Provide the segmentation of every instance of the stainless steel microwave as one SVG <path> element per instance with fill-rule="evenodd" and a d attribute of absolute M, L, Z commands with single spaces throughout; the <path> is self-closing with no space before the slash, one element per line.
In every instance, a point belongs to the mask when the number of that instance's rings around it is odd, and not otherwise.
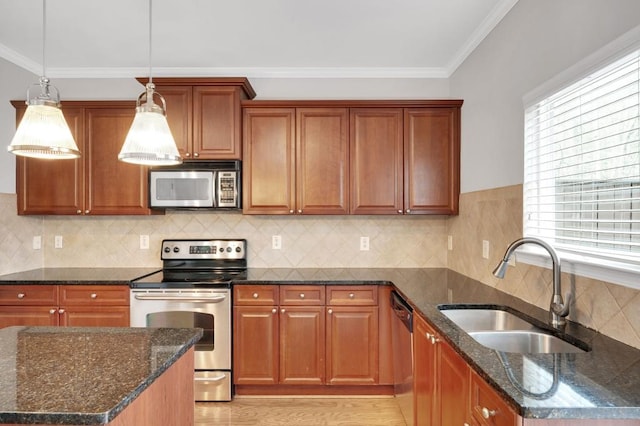
<path fill-rule="evenodd" d="M 149 207 L 154 208 L 179 208 L 196 209 L 200 208 L 217 209 L 241 209 L 241 168 L 240 161 L 234 160 L 224 161 L 198 161 L 186 162 L 178 166 L 160 167 L 149 169 Z"/>

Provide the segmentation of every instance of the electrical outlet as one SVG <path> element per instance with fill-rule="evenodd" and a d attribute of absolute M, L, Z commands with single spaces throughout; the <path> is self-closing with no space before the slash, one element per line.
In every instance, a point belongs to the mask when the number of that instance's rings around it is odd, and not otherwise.
<path fill-rule="evenodd" d="M 40 250 L 42 247 L 42 237 L 40 236 L 34 236 L 33 239 L 33 249 L 36 250 Z"/>
<path fill-rule="evenodd" d="M 447 242 L 447 246 L 449 251 L 453 250 L 453 237 L 450 235 L 448 235 Z"/>
<path fill-rule="evenodd" d="M 54 247 L 58 249 L 63 248 L 63 236 L 57 235 L 54 238 Z"/>
<path fill-rule="evenodd" d="M 363 251 L 369 251 L 369 237 L 367 236 L 363 236 L 361 237 L 360 238 L 360 250 Z"/>
<path fill-rule="evenodd" d="M 272 238 L 272 249 L 276 250 L 280 250 L 282 247 L 282 239 L 280 235 L 273 235 Z"/>
<path fill-rule="evenodd" d="M 140 249 L 143 250 L 148 250 L 149 248 L 149 235 L 140 235 L 139 239 Z"/>
<path fill-rule="evenodd" d="M 489 241 L 485 240 L 483 240 L 482 243 L 482 257 L 485 259 L 489 259 L 489 250 L 490 246 L 489 245 Z"/>

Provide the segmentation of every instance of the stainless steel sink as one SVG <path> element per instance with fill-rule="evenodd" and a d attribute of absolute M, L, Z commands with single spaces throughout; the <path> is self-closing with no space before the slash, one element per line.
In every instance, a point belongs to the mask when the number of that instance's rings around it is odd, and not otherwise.
<path fill-rule="evenodd" d="M 583 349 L 559 338 L 512 313 L 502 309 L 474 308 L 465 307 L 465 308 L 441 309 L 441 313 L 448 318 L 466 332 L 479 343 L 489 348 L 504 352 L 527 353 L 573 353 L 586 352 Z"/>
<path fill-rule="evenodd" d="M 527 353 L 582 353 L 586 351 L 563 340 L 542 331 L 530 330 L 515 331 L 481 331 L 471 332 L 468 334 L 481 344 L 492 349 L 504 352 Z"/>
<path fill-rule="evenodd" d="M 442 310 L 441 313 L 447 317 L 466 332 L 489 330 L 495 331 L 500 330 L 529 330 L 536 329 L 536 327 L 523 319 L 507 311 L 495 309 L 479 309 L 472 308 L 468 309 L 450 309 Z"/>

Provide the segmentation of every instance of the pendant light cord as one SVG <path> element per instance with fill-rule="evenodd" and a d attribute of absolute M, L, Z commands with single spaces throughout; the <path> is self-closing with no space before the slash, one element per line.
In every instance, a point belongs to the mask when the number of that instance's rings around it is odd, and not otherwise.
<path fill-rule="evenodd" d="M 45 55 L 46 49 L 46 0 L 43 0 L 42 5 L 43 20 L 42 35 L 42 76 L 45 77 L 46 73 L 46 53 Z"/>
<path fill-rule="evenodd" d="M 152 0 L 149 0 L 149 50 L 149 83 L 152 83 Z"/>

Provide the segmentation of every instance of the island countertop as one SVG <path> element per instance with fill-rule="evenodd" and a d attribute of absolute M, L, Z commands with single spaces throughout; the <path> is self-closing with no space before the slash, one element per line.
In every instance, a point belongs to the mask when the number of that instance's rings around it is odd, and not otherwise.
<path fill-rule="evenodd" d="M 194 345 L 202 335 L 202 329 L 30 327 L 15 326 L 0 329 L 0 424 L 55 424 L 96 425 L 109 423 Z"/>

